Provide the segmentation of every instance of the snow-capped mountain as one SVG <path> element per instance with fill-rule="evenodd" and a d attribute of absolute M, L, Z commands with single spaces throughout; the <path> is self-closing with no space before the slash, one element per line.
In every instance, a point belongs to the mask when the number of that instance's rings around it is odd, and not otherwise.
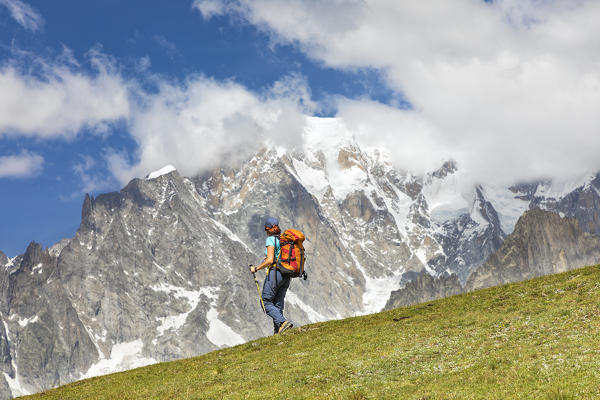
<path fill-rule="evenodd" d="M 499 249 L 525 210 L 536 206 L 577 218 L 584 230 L 599 230 L 600 178 L 596 175 L 560 191 L 549 182 L 501 188 L 474 182 L 451 160 L 423 177 L 396 168 L 382 149 L 362 149 L 336 119 L 311 119 L 302 148 L 290 152 L 275 147 L 263 149 L 242 165 L 185 178 L 171 165 L 129 183 L 122 191 L 84 199 L 81 225 L 75 236 L 46 250 L 32 243 L 23 255 L 10 260 L 0 252 L 0 317 L 3 323 L 0 327 L 0 398 L 28 393 L 82 378 L 161 361 L 191 356 L 272 333 L 269 322 L 260 309 L 256 288 L 246 265 L 261 262 L 264 252 L 264 216 L 278 215 L 283 228 L 296 227 L 306 234 L 308 281 L 294 280 L 286 298 L 286 314 L 298 324 L 376 312 L 386 307 L 391 293 L 405 287 L 408 282 L 421 282 L 423 289 L 440 277 L 454 282 L 438 292 L 445 295 L 460 291 L 474 271 Z"/>

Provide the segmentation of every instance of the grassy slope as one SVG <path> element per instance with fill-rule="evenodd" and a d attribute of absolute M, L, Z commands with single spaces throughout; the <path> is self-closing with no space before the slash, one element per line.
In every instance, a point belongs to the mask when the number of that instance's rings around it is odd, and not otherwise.
<path fill-rule="evenodd" d="M 190 359 L 156 365 L 75 383 L 30 397 L 37 399 L 230 399 L 337 398 L 360 399 L 400 398 L 413 399 L 582 399 L 600 398 L 600 265 L 500 287 L 484 290 L 405 308 L 401 308 L 373 315 L 310 325 L 278 337 L 270 337 Z"/>

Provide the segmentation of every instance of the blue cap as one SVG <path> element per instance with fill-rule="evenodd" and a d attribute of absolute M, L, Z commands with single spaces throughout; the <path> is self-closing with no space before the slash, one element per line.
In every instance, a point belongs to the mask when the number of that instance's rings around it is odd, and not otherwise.
<path fill-rule="evenodd" d="M 276 225 L 278 226 L 279 225 L 279 221 L 277 218 L 273 217 L 267 217 L 265 221 L 265 227 L 270 228 Z"/>

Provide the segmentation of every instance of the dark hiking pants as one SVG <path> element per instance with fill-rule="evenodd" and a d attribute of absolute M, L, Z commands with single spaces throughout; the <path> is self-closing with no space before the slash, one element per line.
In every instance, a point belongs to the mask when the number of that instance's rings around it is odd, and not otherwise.
<path fill-rule="evenodd" d="M 271 267 L 264 282 L 262 293 L 262 297 L 267 315 L 268 315 L 273 319 L 274 329 L 276 333 L 281 325 L 285 320 L 283 315 L 284 305 L 284 298 L 290 284 L 290 278 L 282 276 L 281 272 Z"/>

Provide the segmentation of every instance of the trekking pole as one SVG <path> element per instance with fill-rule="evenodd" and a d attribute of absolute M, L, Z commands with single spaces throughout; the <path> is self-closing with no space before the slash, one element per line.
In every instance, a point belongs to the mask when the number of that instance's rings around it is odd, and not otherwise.
<path fill-rule="evenodd" d="M 257 281 L 256 276 L 254 272 L 252 272 L 253 277 L 257 288 L 257 291 L 259 298 L 262 310 L 266 315 L 266 311 L 262 297 L 260 292 L 258 280 Z M 253 266 L 251 265 L 249 265 L 249 268 Z"/>

